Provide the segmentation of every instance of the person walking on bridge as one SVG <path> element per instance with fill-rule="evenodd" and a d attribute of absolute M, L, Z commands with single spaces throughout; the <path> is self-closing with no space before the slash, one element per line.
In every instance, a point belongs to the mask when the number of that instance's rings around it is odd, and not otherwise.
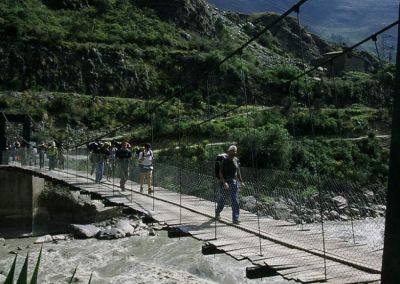
<path fill-rule="evenodd" d="M 58 149 L 57 149 L 55 141 L 52 141 L 47 151 L 47 155 L 49 160 L 49 171 L 54 170 L 57 164 Z"/>
<path fill-rule="evenodd" d="M 144 178 L 146 178 L 148 186 L 148 194 L 152 194 L 152 187 L 151 189 L 152 183 L 153 159 L 154 159 L 153 152 L 151 149 L 151 145 L 149 143 L 145 143 L 143 151 L 142 150 L 139 154 L 138 161 L 139 159 L 140 175 L 140 192 L 143 192 L 143 188 Z"/>
<path fill-rule="evenodd" d="M 39 165 L 40 169 L 44 168 L 45 159 L 45 155 L 47 147 L 43 142 L 38 146 L 39 160 Z"/>
<path fill-rule="evenodd" d="M 132 155 L 131 151 L 128 147 L 128 142 L 123 142 L 121 146 L 121 148 L 116 151 L 116 157 L 118 160 L 119 167 L 120 171 L 120 183 L 121 191 L 125 191 L 125 184 L 128 179 L 129 170 L 130 162 Z"/>
<path fill-rule="evenodd" d="M 237 148 L 235 145 L 231 145 L 228 149 L 226 157 L 222 159 L 219 171 L 219 175 L 220 189 L 217 196 L 217 206 L 215 214 L 217 220 L 220 218 L 220 214 L 224 208 L 228 195 L 231 199 L 232 213 L 232 220 L 234 224 L 239 224 L 239 211 L 238 192 L 242 182 L 242 179 L 239 167 L 239 159 L 236 157 L 237 153 Z"/>

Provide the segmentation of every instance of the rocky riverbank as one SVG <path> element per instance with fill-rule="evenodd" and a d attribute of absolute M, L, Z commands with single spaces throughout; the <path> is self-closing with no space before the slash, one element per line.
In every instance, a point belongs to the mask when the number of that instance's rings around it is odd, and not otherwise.
<path fill-rule="evenodd" d="M 338 221 L 361 220 L 369 218 L 377 218 L 385 216 L 386 209 L 386 205 L 384 193 L 367 190 L 363 192 L 355 192 L 351 195 L 336 195 L 332 192 L 319 195 L 310 196 L 307 198 L 300 198 L 297 200 L 282 196 L 268 199 L 267 202 L 258 202 L 254 196 L 245 196 L 240 198 L 243 205 L 244 209 L 254 212 L 258 212 L 259 216 L 265 216 L 279 220 L 285 220 L 299 224 L 308 224 L 321 222 L 321 213 L 324 221 Z"/>
<path fill-rule="evenodd" d="M 89 195 L 79 191 L 73 191 L 65 187 L 47 183 L 40 197 L 39 207 L 35 209 L 35 218 L 34 235 L 41 234 L 43 231 L 48 233 L 36 240 L 35 243 L 44 243 L 66 239 L 74 238 L 79 239 L 96 238 L 102 240 L 107 240 L 116 239 L 133 236 L 155 236 L 155 231 L 163 229 L 162 226 L 155 224 L 146 224 L 143 220 L 144 216 L 131 211 L 119 206 L 114 206 L 111 204 L 105 204 L 103 200 L 94 199 Z"/>
<path fill-rule="evenodd" d="M 156 236 L 156 231 L 164 228 L 162 226 L 155 224 L 145 224 L 137 215 L 130 215 L 117 218 L 113 218 L 105 221 L 91 224 L 70 224 L 67 234 L 58 234 L 52 235 L 48 234 L 39 237 L 35 240 L 34 244 L 40 244 L 75 239 L 84 239 L 95 238 L 101 240 L 108 240 L 117 239 L 134 236 L 138 236 L 142 237 L 147 236 Z"/>

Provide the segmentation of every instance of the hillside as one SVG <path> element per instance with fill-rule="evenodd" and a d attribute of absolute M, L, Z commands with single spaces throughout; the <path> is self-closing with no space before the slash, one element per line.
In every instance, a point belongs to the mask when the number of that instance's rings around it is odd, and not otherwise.
<path fill-rule="evenodd" d="M 79 1 L 75 0 L 27 0 L 22 2 L 8 1 L 0 3 L 0 90 L 44 90 L 81 93 L 90 95 L 144 98 L 175 95 L 180 91 L 183 100 L 192 100 L 203 93 L 205 86 L 204 72 L 247 40 L 277 15 L 268 13 L 251 19 L 244 15 L 220 13 L 202 0 L 179 0 L 171 2 L 160 1 L 98 0 Z M 218 71 L 218 93 L 212 100 L 235 103 L 240 95 L 242 70 L 246 71 L 256 94 L 265 93 L 267 83 L 275 79 L 265 69 L 280 65 L 301 66 L 301 50 L 305 50 L 308 63 L 332 48 L 317 36 L 311 35 L 299 28 L 293 19 L 283 21 L 272 33 L 266 34 L 243 53 L 241 57 L 229 61 Z"/>
<path fill-rule="evenodd" d="M 22 2 L 7 1 L 0 4 L 0 91 L 51 92 L 61 92 L 66 96 L 75 93 L 85 95 L 107 97 L 119 97 L 152 100 L 162 97 L 175 96 L 195 109 L 201 105 L 201 101 L 207 101 L 219 108 L 218 104 L 241 104 L 247 100 L 259 104 L 270 106 L 278 105 L 287 108 L 296 103 L 304 107 L 310 102 L 318 107 L 336 105 L 343 107 L 358 104 L 376 107 L 387 107 L 391 102 L 394 69 L 390 67 L 375 74 L 344 72 L 340 78 L 332 78 L 325 72 L 318 72 L 310 75 L 321 79 L 293 82 L 291 95 L 284 82 L 301 74 L 303 54 L 307 64 L 324 53 L 337 49 L 317 36 L 309 33 L 299 26 L 294 18 L 287 18 L 263 35 L 244 50 L 242 55 L 234 57 L 206 78 L 204 73 L 279 16 L 275 13 L 263 13 L 252 15 L 220 12 L 202 0 L 178 0 L 171 2 L 156 0 L 89 0 L 85 1 L 71 0 L 29 0 Z M 94 109 L 88 116 L 68 105 L 69 113 L 66 120 L 70 124 L 96 128 L 95 118 L 99 116 Z M 43 114 L 51 111 L 51 106 L 45 104 L 35 116 L 39 121 Z M 371 70 L 377 70 L 377 60 L 369 55 L 366 58 Z M 3 108 L 12 105 L 6 101 L 0 103 Z M 53 108 L 61 110 L 65 103 L 60 103 Z M 311 102 L 306 95 L 311 93 L 314 98 Z"/>
<path fill-rule="evenodd" d="M 334 0 L 330 1 L 322 0 L 313 0 L 306 3 L 301 10 L 301 20 L 308 30 L 321 36 L 325 39 L 339 43 L 353 44 L 389 24 L 395 21 L 398 17 L 398 1 L 388 0 L 383 0 L 378 2 L 373 0 Z M 252 1 L 240 0 L 209 0 L 210 3 L 214 4 L 222 10 L 239 12 L 243 13 L 274 12 L 282 13 L 288 9 L 298 1 L 292 0 L 270 1 L 272 0 L 256 0 Z M 384 39 L 380 37 L 379 48 L 385 59 L 390 59 L 394 60 L 395 50 L 397 43 L 397 30 L 393 28 L 385 34 Z M 372 50 L 372 44 L 366 45 Z"/>
<path fill-rule="evenodd" d="M 200 141 L 236 141 L 243 152 L 243 162 L 250 167 L 249 145 L 257 145 L 257 155 L 266 163 L 259 166 L 310 173 L 322 168 L 324 174 L 345 177 L 366 182 L 385 181 L 387 153 L 384 143 L 373 137 L 378 134 L 387 134 L 390 124 L 388 108 L 392 102 L 395 68 L 391 66 L 381 69 L 372 55 L 356 53 L 365 59 L 372 73 L 344 72 L 334 78 L 323 68 L 304 79 L 294 81 L 288 89 L 287 81 L 297 77 L 303 70 L 303 54 L 306 66 L 326 52 L 338 49 L 299 26 L 294 18 L 287 18 L 217 69 L 212 67 L 279 16 L 275 13 L 246 14 L 221 12 L 201 0 L 177 0 L 173 1 L 153 0 L 25 0 L 27 1 L 0 1 L 0 110 L 9 113 L 28 113 L 33 118 L 36 142 L 57 139 L 71 145 L 93 139 L 100 134 L 108 133 L 138 143 L 152 139 L 162 148 L 173 150 L 179 135 L 194 146 L 183 149 L 185 156 L 192 159 L 213 159 L 212 153 Z M 206 118 L 238 106 L 245 105 L 229 115 L 198 126 Z M 313 125 L 317 132 L 318 148 L 311 139 Z M 353 143 L 352 138 L 368 135 L 372 138 Z M 128 124 L 133 126 L 116 132 L 113 128 Z M 173 97 L 168 103 L 160 104 L 159 98 Z M 160 105 L 150 116 L 147 112 L 154 105 Z M 368 155 L 374 155 L 372 162 L 367 165 Z M 310 120 L 310 107 L 314 112 L 314 121 Z M 207 78 L 203 75 L 210 69 L 214 70 Z"/>

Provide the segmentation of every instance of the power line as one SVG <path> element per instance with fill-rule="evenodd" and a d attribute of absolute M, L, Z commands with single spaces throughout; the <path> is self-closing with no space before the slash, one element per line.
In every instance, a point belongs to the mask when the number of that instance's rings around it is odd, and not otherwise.
<path fill-rule="evenodd" d="M 210 73 L 218 68 L 228 60 L 237 54 L 240 54 L 244 48 L 257 39 L 264 33 L 285 18 L 290 14 L 295 11 L 299 11 L 300 7 L 309 0 L 300 0 L 288 10 L 276 19 L 270 24 L 268 25 L 254 36 L 251 38 L 240 47 L 220 61 L 220 62 L 215 65 L 210 69 L 204 73 L 204 77 L 199 79 L 201 81 L 208 77 Z M 80 144 L 75 146 L 76 147 L 82 146 L 94 140 L 100 139 L 104 138 L 113 133 L 122 129 L 132 127 L 128 124 L 126 125 L 122 125 L 114 129 L 103 135 L 97 137 L 89 141 Z M 162 102 L 153 107 L 149 110 L 142 115 L 147 115 L 152 113 L 158 108 L 176 96 L 170 96 L 162 101 Z M 228 110 L 227 114 L 228 113 L 239 107 L 235 107 L 234 109 Z"/>
<path fill-rule="evenodd" d="M 371 35 L 367 38 L 352 46 L 344 50 L 344 51 L 337 55 L 325 61 L 321 64 L 319 65 L 324 65 L 351 51 L 366 42 L 372 39 L 377 37 L 380 34 L 386 31 L 395 26 L 399 23 L 399 19 L 391 24 Z M 194 126 L 199 126 L 214 119 L 225 115 L 243 106 L 243 104 L 241 104 L 230 109 L 213 116 L 214 117 L 204 120 Z M 316 70 L 319 66 L 316 66 L 304 72 L 293 79 L 286 82 L 283 84 L 289 84 L 310 73 L 311 72 Z"/>
<path fill-rule="evenodd" d="M 285 84 L 289 84 L 312 72 L 313 71 L 317 70 L 318 67 L 323 66 L 346 54 L 368 41 L 371 40 L 375 39 L 377 36 L 386 31 L 399 24 L 399 20 L 398 20 L 387 26 L 375 33 L 371 35 L 363 40 L 352 46 L 347 48 L 340 53 L 339 53 L 331 58 L 324 61 L 318 66 L 316 66 L 306 71 L 292 79 L 286 82 L 285 83 Z"/>
<path fill-rule="evenodd" d="M 194 126 L 198 126 L 197 127 L 202 125 L 203 124 L 215 119 L 219 117 L 224 116 L 236 110 L 237 109 L 238 109 L 243 106 L 245 105 L 243 104 L 236 106 L 232 108 L 218 114 L 199 123 L 194 125 Z"/>
<path fill-rule="evenodd" d="M 293 12 L 298 12 L 301 6 L 309 0 L 301 0 L 298 2 L 288 10 L 264 28 L 254 36 L 247 41 L 241 46 L 231 53 L 218 63 L 216 64 L 207 71 L 205 73 L 206 77 L 213 71 L 219 68 L 221 65 L 234 56 L 238 54 L 241 54 L 244 48 L 257 39 L 267 31 L 285 18 L 290 14 Z"/>
<path fill-rule="evenodd" d="M 265 27 L 259 32 L 254 36 L 247 41 L 234 51 L 232 52 L 204 73 L 205 75 L 201 80 L 208 77 L 210 73 L 219 68 L 223 64 L 231 58 L 238 54 L 241 54 L 244 48 L 257 39 L 264 33 L 271 28 L 281 21 L 293 12 L 298 13 L 302 5 L 309 0 L 301 0 L 294 5 L 288 10 L 276 19 L 270 24 Z M 325 61 L 319 65 L 324 65 L 351 51 L 371 39 L 376 38 L 380 34 L 386 31 L 399 23 L 396 21 L 365 39 L 354 45 L 346 49 L 341 53 Z M 86 144 L 91 141 L 104 138 L 115 132 L 133 126 L 130 124 L 125 124 L 127 125 L 122 125 L 114 129 L 103 135 L 97 137 L 91 140 L 74 147 L 78 147 Z M 218 117 L 223 116 L 239 108 L 244 105 L 239 105 L 220 113 L 208 119 L 196 124 L 196 126 L 199 126 L 214 119 Z M 161 106 L 176 96 L 170 96 L 159 103 L 147 111 L 143 114 L 144 116 L 152 113 Z M 308 74 L 313 71 L 314 71 L 319 67 L 314 67 L 289 81 L 285 83 L 288 84 Z"/>

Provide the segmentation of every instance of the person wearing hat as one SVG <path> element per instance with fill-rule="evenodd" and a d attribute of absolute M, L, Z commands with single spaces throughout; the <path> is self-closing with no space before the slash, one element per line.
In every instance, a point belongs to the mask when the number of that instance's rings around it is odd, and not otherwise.
<path fill-rule="evenodd" d="M 217 197 L 217 206 L 215 214 L 215 218 L 219 219 L 226 202 L 229 195 L 231 199 L 232 213 L 232 220 L 234 224 L 239 224 L 239 209 L 238 194 L 239 188 L 242 182 L 242 179 L 239 167 L 239 159 L 236 157 L 237 153 L 237 148 L 235 145 L 231 145 L 228 149 L 226 157 L 222 160 L 219 172 L 220 184 L 220 190 Z"/>

